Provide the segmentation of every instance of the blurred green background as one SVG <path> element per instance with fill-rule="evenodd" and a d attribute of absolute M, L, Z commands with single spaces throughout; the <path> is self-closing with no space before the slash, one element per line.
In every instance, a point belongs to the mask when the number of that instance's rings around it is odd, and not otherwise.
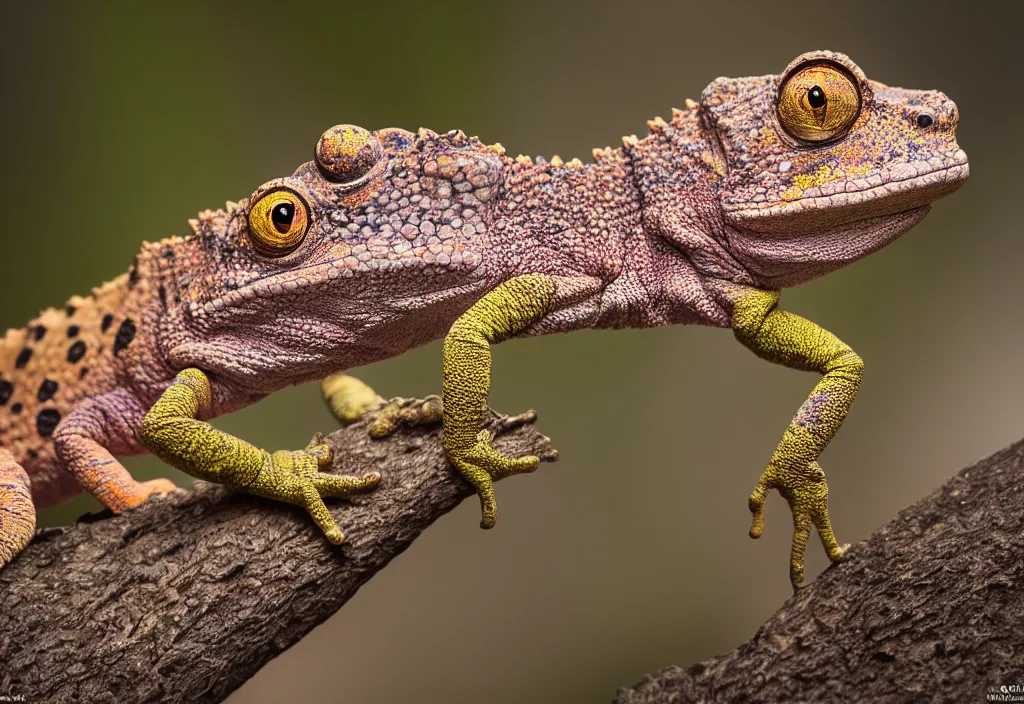
<path fill-rule="evenodd" d="M 841 541 L 857 542 L 963 467 L 1024 434 L 1022 275 L 1019 17 L 979 3 L 787 2 L 470 3 L 439 0 L 428 3 L 3 3 L 2 22 L 3 275 L 0 279 L 0 326 L 20 326 L 33 315 L 126 270 L 141 240 L 185 233 L 194 212 L 240 198 L 308 158 L 321 131 L 335 123 L 465 130 L 514 153 L 589 157 L 591 147 L 617 143 L 718 77 L 777 73 L 797 54 L 820 47 L 846 51 L 871 77 L 893 85 L 943 89 L 961 108 L 960 142 L 971 158 L 972 175 L 963 190 L 937 205 L 922 225 L 878 255 L 784 295 L 784 305 L 828 327 L 853 346 L 868 363 L 865 385 L 844 429 L 822 459 L 832 486 L 832 517 Z M 656 666 L 693 663 L 744 642 L 790 594 L 787 567 L 791 522 L 783 500 L 771 498 L 765 538 L 751 542 L 746 498 L 792 414 L 815 383 L 814 376 L 764 364 L 737 344 L 728 330 L 678 329 L 589 332 L 510 342 L 495 348 L 493 406 L 508 413 L 534 407 L 563 460 L 498 487 L 502 516 L 496 531 L 480 532 L 475 500 L 440 521 L 333 618 L 272 663 L 230 699 L 235 704 L 321 699 L 354 702 L 600 702 Z M 312 431 L 333 427 L 313 384 L 282 392 L 217 424 L 272 449 L 303 446 Z M 358 372 L 385 396 L 433 393 L 440 388 L 440 353 L 436 344 Z M 41 515 L 43 525 L 66 523 L 97 504 L 82 498 Z M 148 457 L 125 462 L 140 475 L 176 474 Z M 809 549 L 811 578 L 826 562 L 815 541 Z"/>

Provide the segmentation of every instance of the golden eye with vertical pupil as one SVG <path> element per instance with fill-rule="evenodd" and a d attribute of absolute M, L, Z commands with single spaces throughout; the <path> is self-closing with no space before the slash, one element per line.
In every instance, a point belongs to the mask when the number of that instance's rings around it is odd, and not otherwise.
<path fill-rule="evenodd" d="M 309 224 L 309 209 L 304 199 L 294 191 L 282 188 L 267 193 L 250 205 L 248 216 L 248 229 L 250 238 L 254 247 L 260 254 L 270 257 L 281 257 L 295 250 L 304 240 Z"/>
<path fill-rule="evenodd" d="M 844 134 L 859 115 L 861 104 L 860 92 L 854 79 L 845 71 L 831 64 L 811 64 L 795 71 L 783 81 L 778 98 L 778 115 L 783 128 L 792 136 L 805 142 L 820 143 L 830 141 Z"/>

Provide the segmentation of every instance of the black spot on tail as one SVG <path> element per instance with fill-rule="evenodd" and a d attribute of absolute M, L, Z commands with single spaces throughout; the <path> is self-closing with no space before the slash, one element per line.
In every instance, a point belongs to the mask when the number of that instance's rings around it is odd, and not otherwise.
<path fill-rule="evenodd" d="M 75 314 L 76 310 L 75 306 L 71 305 L 67 305 L 65 309 L 65 314 L 69 317 L 73 316 Z"/>
<path fill-rule="evenodd" d="M 11 414 L 18 414 L 22 411 L 23 407 L 22 403 L 17 402 L 11 406 Z"/>
<path fill-rule="evenodd" d="M 86 346 L 85 342 L 81 340 L 78 340 L 70 346 L 67 353 L 67 360 L 71 363 L 76 363 L 86 354 Z"/>
<path fill-rule="evenodd" d="M 10 381 L 4 380 L 0 380 L 0 406 L 6 405 L 13 393 L 14 389 L 13 385 Z"/>
<path fill-rule="evenodd" d="M 76 325 L 72 325 L 67 328 L 67 335 L 69 338 L 73 338 L 77 337 L 80 331 L 80 327 Z"/>
<path fill-rule="evenodd" d="M 16 359 L 15 364 L 16 368 L 24 368 L 28 363 L 32 356 L 32 350 L 25 346 L 19 353 Z"/>
<path fill-rule="evenodd" d="M 37 416 L 36 421 L 37 432 L 43 437 L 47 437 L 51 435 L 61 419 L 60 413 L 55 409 L 42 409 Z"/>
<path fill-rule="evenodd" d="M 132 319 L 128 318 L 123 321 L 118 330 L 115 339 L 113 347 L 113 352 L 116 357 L 122 351 L 130 345 L 136 333 L 136 328 Z"/>
<path fill-rule="evenodd" d="M 37 342 L 43 339 L 47 331 L 46 327 L 42 325 L 36 325 L 33 330 L 34 338 Z"/>
<path fill-rule="evenodd" d="M 101 322 L 101 332 L 106 332 L 109 328 L 114 320 L 114 316 L 109 313 L 105 314 Z"/>
<path fill-rule="evenodd" d="M 58 389 L 58 382 L 48 379 L 44 379 L 44 380 L 39 388 L 37 396 L 40 402 L 45 402 L 52 398 Z"/>

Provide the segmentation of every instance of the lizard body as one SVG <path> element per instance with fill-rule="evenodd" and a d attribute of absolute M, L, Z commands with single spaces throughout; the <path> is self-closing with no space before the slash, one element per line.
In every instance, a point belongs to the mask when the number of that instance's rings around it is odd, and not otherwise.
<path fill-rule="evenodd" d="M 812 323 L 777 309 L 778 291 L 835 270 L 884 246 L 924 218 L 931 202 L 955 190 L 968 175 L 967 159 L 955 142 L 956 106 L 940 92 L 896 89 L 870 80 L 842 53 L 814 52 L 799 57 L 779 75 L 717 80 L 669 121 L 653 119 L 644 138 L 626 137 L 621 147 L 594 150 L 594 162 L 517 158 L 455 130 L 446 134 L 336 126 L 323 134 L 311 160 L 290 176 L 264 184 L 248 199 L 190 221 L 192 234 L 144 245 L 129 273 L 5 336 L 0 350 L 0 566 L 10 560 L 32 536 L 35 505 L 49 505 L 84 488 L 116 512 L 140 504 L 149 494 L 174 488 L 164 479 L 139 485 L 113 457 L 151 451 L 187 472 L 306 507 L 333 543 L 343 538 L 319 498 L 374 488 L 380 476 L 325 478 L 326 445 L 273 455 L 212 428 L 204 420 L 233 411 L 289 385 L 322 378 L 328 404 L 343 423 L 376 412 L 383 431 L 400 416 L 443 421 L 448 457 L 481 494 L 484 527 L 495 524 L 492 479 L 537 467 L 537 457 L 509 458 L 496 454 L 480 429 L 490 381 L 489 345 L 511 337 L 584 329 L 694 324 L 733 328 L 739 341 L 768 360 L 824 375 L 795 417 L 751 497 L 754 538 L 762 531 L 764 494 L 777 487 L 790 503 L 796 523 L 790 578 L 801 582 L 804 545 L 813 522 L 833 560 L 843 554 L 828 523 L 827 486 L 816 458 L 834 435 L 854 398 L 864 365 L 848 346 Z M 400 410 L 339 371 L 389 357 L 445 336 L 443 402 Z"/>

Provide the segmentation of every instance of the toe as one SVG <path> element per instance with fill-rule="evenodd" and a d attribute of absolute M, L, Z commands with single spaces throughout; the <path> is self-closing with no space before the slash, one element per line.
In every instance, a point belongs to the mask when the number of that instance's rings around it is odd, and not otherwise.
<path fill-rule="evenodd" d="M 156 494 L 163 494 L 173 492 L 179 489 L 171 480 L 164 478 L 157 479 L 141 482 L 141 485 L 144 489 L 147 497 Z"/>

